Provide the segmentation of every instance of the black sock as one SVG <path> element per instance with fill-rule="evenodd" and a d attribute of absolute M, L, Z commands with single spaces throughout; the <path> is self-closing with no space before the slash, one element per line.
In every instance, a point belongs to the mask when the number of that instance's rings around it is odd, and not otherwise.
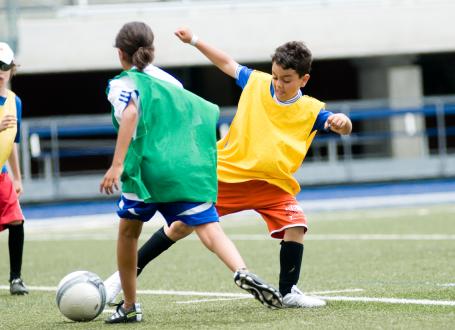
<path fill-rule="evenodd" d="M 17 278 L 21 278 L 21 272 L 23 251 L 24 239 L 24 231 L 23 222 L 19 225 L 8 225 L 7 227 L 9 230 L 8 242 L 10 263 L 10 281 Z"/>
<path fill-rule="evenodd" d="M 139 249 L 138 254 L 138 258 L 137 275 L 139 276 L 142 271 L 147 264 L 166 250 L 175 243 L 166 235 L 164 231 L 164 227 L 162 227 L 150 237 L 150 239 Z"/>
<path fill-rule="evenodd" d="M 292 286 L 297 284 L 299 279 L 304 248 L 303 244 L 297 242 L 289 241 L 281 241 L 280 260 L 279 290 L 283 296 L 292 291 L 291 290 Z"/>

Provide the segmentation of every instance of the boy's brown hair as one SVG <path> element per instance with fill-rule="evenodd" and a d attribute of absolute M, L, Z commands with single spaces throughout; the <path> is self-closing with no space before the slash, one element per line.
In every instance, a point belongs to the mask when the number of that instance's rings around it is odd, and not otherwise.
<path fill-rule="evenodd" d="M 291 69 L 295 70 L 300 77 L 306 74 L 310 73 L 312 61 L 312 54 L 308 47 L 302 42 L 298 41 L 290 41 L 276 48 L 275 52 L 272 56 L 272 62 L 280 66 L 284 69 Z"/>

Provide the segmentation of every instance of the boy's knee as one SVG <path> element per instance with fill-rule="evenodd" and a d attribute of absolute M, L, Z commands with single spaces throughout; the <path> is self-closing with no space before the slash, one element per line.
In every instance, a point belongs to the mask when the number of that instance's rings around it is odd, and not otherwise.
<path fill-rule="evenodd" d="M 304 237 L 306 231 L 306 227 L 302 227 L 298 226 L 300 227 L 293 227 L 285 229 L 284 237 L 284 241 L 292 241 L 300 243 L 303 243 Z"/>
<path fill-rule="evenodd" d="M 18 226 L 22 224 L 23 224 L 23 220 L 19 220 L 15 221 L 8 223 L 8 226 Z"/>
<path fill-rule="evenodd" d="M 226 239 L 225 234 L 218 222 L 205 223 L 207 224 L 198 225 L 195 229 L 198 236 L 202 242 L 210 251 L 214 252 L 214 248 L 217 243 L 222 242 Z"/>
<path fill-rule="evenodd" d="M 175 221 L 167 228 L 165 228 L 165 233 L 169 238 L 175 242 L 189 235 L 193 232 L 193 228 L 180 221 Z"/>
<path fill-rule="evenodd" d="M 142 227 L 142 223 L 137 222 L 139 223 L 132 222 L 130 222 L 135 220 L 124 220 L 124 222 L 122 218 L 119 228 L 119 236 L 129 239 L 138 239 L 140 235 Z"/>
<path fill-rule="evenodd" d="M 137 239 L 139 236 L 136 231 L 129 229 L 124 229 L 119 232 L 119 236 L 128 239 Z"/>

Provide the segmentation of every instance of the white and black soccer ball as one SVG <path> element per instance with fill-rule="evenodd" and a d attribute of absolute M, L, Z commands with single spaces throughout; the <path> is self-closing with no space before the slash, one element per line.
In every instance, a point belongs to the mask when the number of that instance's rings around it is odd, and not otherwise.
<path fill-rule="evenodd" d="M 104 309 L 106 301 L 106 291 L 103 282 L 99 276 L 94 273 L 87 271 L 75 271 L 65 276 L 59 283 L 57 288 L 56 299 L 57 305 L 61 313 L 69 319 L 75 321 L 90 321 L 97 317 Z"/>

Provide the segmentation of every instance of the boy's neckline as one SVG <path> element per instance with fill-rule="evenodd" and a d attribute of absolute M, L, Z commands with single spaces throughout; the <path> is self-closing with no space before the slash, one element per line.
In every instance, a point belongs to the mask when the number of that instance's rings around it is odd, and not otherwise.
<path fill-rule="evenodd" d="M 274 88 L 273 83 L 270 83 L 270 85 L 269 94 L 274 103 L 280 106 L 289 106 L 294 104 L 300 100 L 303 96 L 303 94 L 300 89 L 299 89 L 295 95 L 286 101 L 282 101 L 277 98 L 275 92 Z M 272 93 L 273 91 L 273 95 Z"/>

